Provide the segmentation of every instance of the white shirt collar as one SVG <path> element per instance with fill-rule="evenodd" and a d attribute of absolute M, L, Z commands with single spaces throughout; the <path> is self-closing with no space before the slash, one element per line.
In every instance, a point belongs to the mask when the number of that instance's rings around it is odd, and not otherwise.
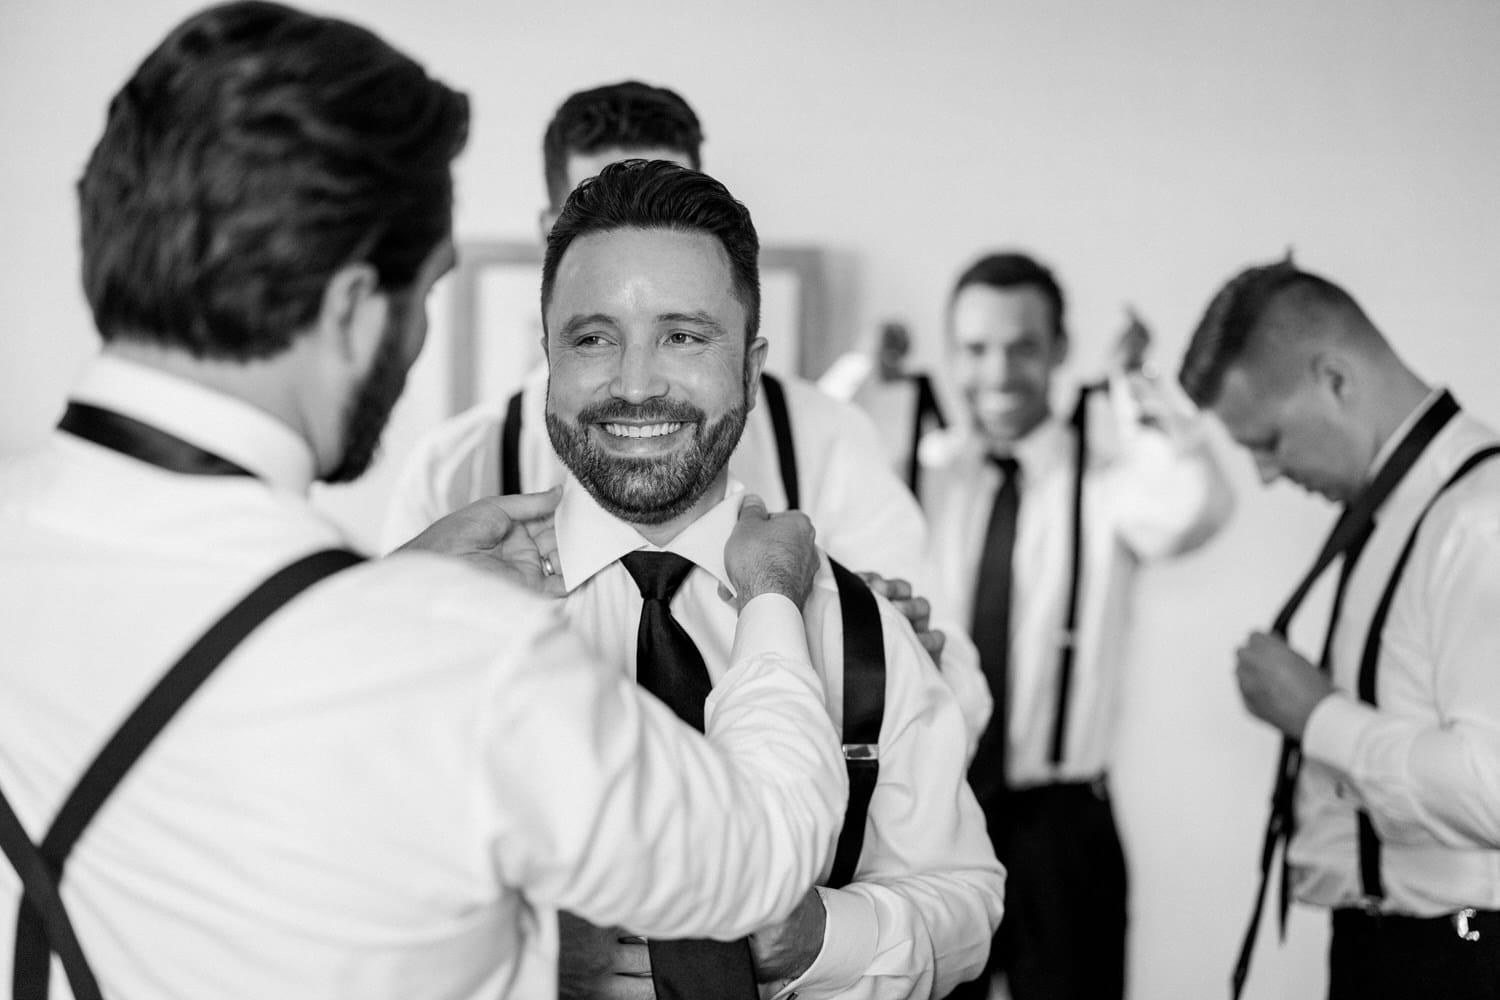
<path fill-rule="evenodd" d="M 105 408 L 139 420 L 244 467 L 274 488 L 304 494 L 314 479 L 315 460 L 308 443 L 285 424 L 251 404 L 188 380 L 126 359 L 104 354 L 93 361 L 69 396 L 73 400 Z"/>
<path fill-rule="evenodd" d="M 732 591 L 723 557 L 724 547 L 737 522 L 744 485 L 730 476 L 725 497 L 663 547 L 655 546 L 644 538 L 633 525 L 606 512 L 570 473 L 565 482 L 555 519 L 561 573 L 570 591 L 575 590 L 599 572 L 631 551 L 669 551 L 682 556 L 713 575 L 721 584 Z"/>

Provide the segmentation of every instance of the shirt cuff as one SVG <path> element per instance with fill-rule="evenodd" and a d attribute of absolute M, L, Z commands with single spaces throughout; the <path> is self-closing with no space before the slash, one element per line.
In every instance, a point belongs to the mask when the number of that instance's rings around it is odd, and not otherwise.
<path fill-rule="evenodd" d="M 874 962 L 878 941 L 878 923 L 873 903 L 864 895 L 817 886 L 817 891 L 825 908 L 826 920 L 822 945 L 817 957 L 804 973 L 778 991 L 774 1000 L 786 1000 L 794 995 L 804 998 L 840 995 L 854 986 Z"/>
<path fill-rule="evenodd" d="M 779 594 L 763 594 L 749 601 L 740 613 L 732 650 L 730 664 L 735 665 L 767 655 L 789 658 L 811 665 L 803 619 L 796 605 L 788 598 Z"/>
<path fill-rule="evenodd" d="M 1319 701 L 1309 716 L 1304 729 L 1302 748 L 1307 757 L 1336 769 L 1348 776 L 1353 776 L 1357 746 L 1367 729 L 1378 721 L 1379 715 L 1374 708 L 1352 698 L 1342 692 L 1336 691 Z"/>

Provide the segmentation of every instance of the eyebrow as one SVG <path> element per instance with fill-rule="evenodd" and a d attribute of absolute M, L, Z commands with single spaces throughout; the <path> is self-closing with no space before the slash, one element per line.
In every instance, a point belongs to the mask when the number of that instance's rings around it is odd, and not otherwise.
<path fill-rule="evenodd" d="M 660 314 L 656 317 L 657 323 L 686 323 L 702 327 L 715 334 L 722 336 L 726 332 L 723 326 L 709 314 L 701 311 L 690 313 L 666 313 Z"/>
<path fill-rule="evenodd" d="M 616 324 L 611 316 L 601 313 L 595 313 L 586 315 L 575 315 L 569 318 L 559 332 L 559 336 L 570 336 L 581 327 L 593 324 L 601 324 L 613 328 Z"/>

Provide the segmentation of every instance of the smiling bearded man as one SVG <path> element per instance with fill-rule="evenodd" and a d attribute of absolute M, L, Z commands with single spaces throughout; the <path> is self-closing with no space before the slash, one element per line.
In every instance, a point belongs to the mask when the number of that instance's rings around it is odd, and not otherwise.
<path fill-rule="evenodd" d="M 714 713 L 718 683 L 736 647 L 723 542 L 746 495 L 727 465 L 756 395 L 768 348 L 759 328 L 758 240 L 747 210 L 715 180 L 671 162 L 632 160 L 610 166 L 573 192 L 551 231 L 543 269 L 542 298 L 549 375 L 546 420 L 554 447 L 570 471 L 556 515 L 559 568 L 568 588 L 564 615 L 600 654 L 697 726 Z M 804 610 L 809 651 L 833 719 L 844 726 L 844 742 L 865 752 L 863 806 L 849 810 L 837 850 L 792 917 L 735 942 L 643 940 L 631 930 L 595 927 L 566 913 L 543 925 L 559 927 L 558 983 L 527 981 L 527 991 L 570 998 L 755 998 L 760 987 L 832 997 L 941 997 L 981 968 L 1002 907 L 1004 874 L 988 842 L 981 811 L 965 780 L 967 740 L 961 709 L 903 615 L 825 557 Z M 553 964 L 533 961 L 529 975 L 551 977 Z"/>

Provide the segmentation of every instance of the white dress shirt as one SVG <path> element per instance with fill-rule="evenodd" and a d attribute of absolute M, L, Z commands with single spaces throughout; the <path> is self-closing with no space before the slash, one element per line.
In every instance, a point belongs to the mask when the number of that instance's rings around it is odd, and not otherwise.
<path fill-rule="evenodd" d="M 1020 464 L 1020 502 L 1014 553 L 1011 623 L 1008 783 L 1013 787 L 1092 779 L 1107 770 L 1114 738 L 1134 579 L 1142 561 L 1182 552 L 1206 540 L 1229 518 L 1233 495 L 1196 415 L 1172 435 L 1135 423 L 1129 408 L 1096 405 L 1090 416 L 1114 434 L 1090 433 L 1090 458 L 1083 489 L 1081 583 L 1066 739 L 1061 765 L 1053 766 L 1050 751 L 1057 710 L 1060 657 L 1071 565 L 1075 435 L 1067 424 L 1053 416 L 1016 444 L 1013 454 Z M 974 593 L 990 515 L 1002 477 L 979 437 L 961 427 L 923 439 L 923 490 L 940 577 L 938 596 L 966 625 L 972 623 Z"/>
<path fill-rule="evenodd" d="M 67 866 L 61 889 L 88 957 L 109 998 L 483 998 L 507 997 L 538 906 L 565 907 L 607 923 L 630 920 L 649 934 L 743 933 L 791 909 L 826 860 L 826 844 L 842 820 L 845 775 L 795 607 L 772 595 L 746 606 L 728 674 L 710 706 L 707 743 L 597 660 L 562 623 L 558 604 L 442 557 L 405 553 L 345 570 L 296 599 L 241 644 L 154 743 L 85 833 Z M 303 495 L 314 468 L 306 443 L 263 411 L 189 383 L 106 356 L 74 397 L 144 420 L 241 464 L 257 477 L 176 475 L 58 431 L 37 451 L 0 464 L 0 784 L 36 841 L 105 738 L 192 641 L 254 585 L 297 557 L 344 541 Z M 19 883 L 9 864 L 0 864 L 0 982 L 10 983 Z M 782 803 L 770 823 L 724 801 Z"/>
<path fill-rule="evenodd" d="M 801 379 L 782 377 L 797 460 L 801 508 L 816 527 L 818 545 L 849 568 L 907 580 L 932 606 L 932 625 L 948 638 L 942 654 L 942 674 L 960 700 L 972 750 L 989 719 L 992 701 L 965 623 L 935 598 L 935 576 L 927 557 L 927 527 L 918 504 L 886 461 L 884 448 L 869 418 L 854 405 L 832 399 Z M 436 427 L 418 442 L 403 466 L 394 490 L 383 533 L 388 548 L 405 542 L 441 516 L 500 489 L 500 437 L 509 400 L 484 402 Z M 772 422 L 762 389 L 729 465 L 731 475 L 764 499 L 770 511 L 782 511 L 787 505 Z M 568 472 L 553 450 L 545 424 L 547 370 L 544 365 L 530 373 L 524 383 L 518 462 L 524 491 L 544 490 L 564 482 Z"/>
<path fill-rule="evenodd" d="M 871 802 L 864 844 L 854 882 L 842 889 L 819 889 L 828 915 L 822 950 L 806 973 L 783 988 L 780 996 L 860 998 L 941 997 L 981 968 L 1002 910 L 1004 875 L 987 838 L 984 821 L 965 779 L 967 756 L 959 708 L 904 618 L 882 599 L 880 607 L 887 667 L 885 714 L 879 742 L 879 781 Z M 619 557 L 638 549 L 657 551 L 631 525 L 609 515 L 570 477 L 556 519 L 561 571 L 571 590 L 564 604 L 568 621 L 626 676 L 633 676 L 642 598 Z M 728 582 L 722 551 L 736 521 L 741 487 L 732 483 L 730 495 L 665 546 L 696 564 L 671 603 L 672 613 L 696 642 L 716 687 L 728 668 L 734 612 L 717 594 Z M 813 663 L 824 680 L 828 715 L 841 723 L 843 700 L 843 636 L 836 585 L 826 559 L 803 611 Z"/>
<path fill-rule="evenodd" d="M 1355 692 L 1369 624 L 1399 555 L 1423 507 L 1471 452 L 1500 441 L 1495 432 L 1461 413 L 1442 430 L 1375 515 L 1376 526 L 1349 579 L 1331 651 L 1335 693 L 1321 701 L 1308 720 L 1302 744 L 1306 759 L 1298 786 L 1296 832 L 1289 852 L 1297 898 L 1323 907 L 1358 905 L 1363 898 L 1358 865 L 1357 809 L 1367 810 L 1380 840 L 1385 911 L 1426 917 L 1469 907 L 1500 909 L 1500 614 L 1500 458 L 1487 461 L 1444 495 L 1425 520 L 1391 606 L 1377 667 L 1376 707 L 1361 702 Z"/>

